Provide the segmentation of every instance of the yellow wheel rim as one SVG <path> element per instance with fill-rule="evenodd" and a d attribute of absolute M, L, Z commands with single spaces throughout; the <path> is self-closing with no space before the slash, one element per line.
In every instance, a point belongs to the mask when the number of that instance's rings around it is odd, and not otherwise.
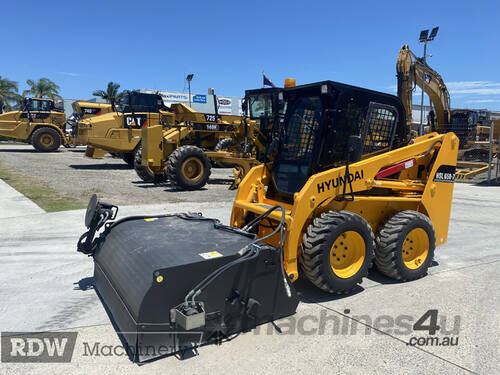
<path fill-rule="evenodd" d="M 423 265 L 427 257 L 429 250 L 429 238 L 426 231 L 421 228 L 415 228 L 409 232 L 404 241 L 402 247 L 402 258 L 405 266 L 410 269 L 417 269 Z"/>
<path fill-rule="evenodd" d="M 183 162 L 182 167 L 182 172 L 186 179 L 190 181 L 197 181 L 203 174 L 204 166 L 200 159 L 196 157 L 190 157 Z"/>
<path fill-rule="evenodd" d="M 40 139 L 41 144 L 45 146 L 45 147 L 49 147 L 53 145 L 55 141 L 52 135 L 48 134 L 43 134 Z"/>
<path fill-rule="evenodd" d="M 332 246 L 330 252 L 330 265 L 335 275 L 341 278 L 349 278 L 355 275 L 360 269 L 365 259 L 366 247 L 364 239 L 358 232 L 352 231 L 346 231 L 339 235 Z"/>

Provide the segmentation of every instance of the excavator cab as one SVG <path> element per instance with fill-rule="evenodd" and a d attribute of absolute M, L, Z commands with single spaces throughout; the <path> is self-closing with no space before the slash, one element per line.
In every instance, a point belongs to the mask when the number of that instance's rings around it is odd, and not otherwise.
<path fill-rule="evenodd" d="M 275 144 L 276 152 L 272 166 L 272 184 L 268 193 L 291 202 L 294 193 L 300 191 L 311 175 L 347 163 L 349 147 L 357 149 L 349 154 L 352 163 L 366 156 L 379 154 L 400 146 L 407 141 L 404 109 L 399 99 L 393 96 L 330 81 L 326 81 L 283 90 L 283 102 L 278 105 L 285 109 L 283 120 L 273 132 L 276 136 L 271 143 Z"/>
<path fill-rule="evenodd" d="M 451 117 L 450 124 L 446 127 L 446 131 L 451 131 L 455 133 L 459 138 L 461 142 L 465 145 L 468 141 L 472 140 L 476 128 L 479 122 L 479 114 L 475 111 L 470 110 L 466 109 L 456 109 L 451 111 Z"/>

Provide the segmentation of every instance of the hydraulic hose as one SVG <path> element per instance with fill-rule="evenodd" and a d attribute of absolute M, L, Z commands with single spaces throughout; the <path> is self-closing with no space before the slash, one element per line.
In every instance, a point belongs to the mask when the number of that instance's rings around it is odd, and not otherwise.
<path fill-rule="evenodd" d="M 238 253 L 241 257 L 225 265 L 214 271 L 197 284 L 185 297 L 184 303 L 189 306 L 189 299 L 191 299 L 191 303 L 195 306 L 195 297 L 199 295 L 210 283 L 226 270 L 242 262 L 251 260 L 257 257 L 260 250 L 251 246 L 256 243 L 268 239 L 280 231 L 280 245 L 278 249 L 280 252 L 280 258 L 282 275 L 286 291 L 288 297 L 291 297 L 291 291 L 287 280 L 283 262 L 283 246 L 285 235 L 285 210 L 283 206 L 277 205 L 272 207 L 262 214 L 253 219 L 252 221 L 242 228 L 243 231 L 247 231 L 253 228 L 255 225 L 263 220 L 272 212 L 279 209 L 282 213 L 280 222 L 276 228 L 272 232 L 261 238 L 256 239 L 241 249 Z"/>

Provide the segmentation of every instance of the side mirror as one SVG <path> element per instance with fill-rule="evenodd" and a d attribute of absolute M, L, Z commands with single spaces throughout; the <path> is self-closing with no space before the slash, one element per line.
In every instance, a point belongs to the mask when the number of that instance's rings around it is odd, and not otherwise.
<path fill-rule="evenodd" d="M 356 162 L 360 160 L 361 159 L 362 147 L 363 147 L 362 140 L 361 136 L 355 135 L 351 135 L 348 139 L 348 145 L 349 161 L 352 162 Z"/>
<path fill-rule="evenodd" d="M 248 103 L 247 99 L 244 99 L 243 103 L 242 101 L 242 112 L 245 114 L 247 114 L 248 107 Z"/>

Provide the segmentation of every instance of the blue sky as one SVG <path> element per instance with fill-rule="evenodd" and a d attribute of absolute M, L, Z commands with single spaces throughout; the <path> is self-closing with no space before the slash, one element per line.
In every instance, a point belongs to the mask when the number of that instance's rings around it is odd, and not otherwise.
<path fill-rule="evenodd" d="M 90 98 L 93 90 L 104 88 L 110 80 L 120 83 L 123 89 L 145 88 L 181 91 L 185 89 L 184 76 L 193 72 L 192 92 L 206 93 L 207 87 L 216 87 L 216 94 L 242 96 L 245 89 L 262 87 L 262 69 L 274 83 L 281 86 L 285 77 L 295 77 L 299 85 L 329 79 L 395 94 L 395 63 L 400 46 L 406 42 L 417 55 L 422 55 L 422 47 L 417 42 L 419 30 L 440 26 L 439 35 L 429 46 L 429 64 L 442 75 L 450 91 L 453 107 L 486 108 L 500 110 L 500 63 L 499 24 L 500 4 L 496 1 L 423 1 L 410 3 L 403 1 L 202 1 L 101 1 L 80 2 L 58 1 L 3 2 L 2 7 L 2 52 L 0 60 L 0 75 L 19 82 L 21 90 L 25 88 L 24 80 L 48 77 L 60 85 L 62 95 L 67 98 Z"/>

